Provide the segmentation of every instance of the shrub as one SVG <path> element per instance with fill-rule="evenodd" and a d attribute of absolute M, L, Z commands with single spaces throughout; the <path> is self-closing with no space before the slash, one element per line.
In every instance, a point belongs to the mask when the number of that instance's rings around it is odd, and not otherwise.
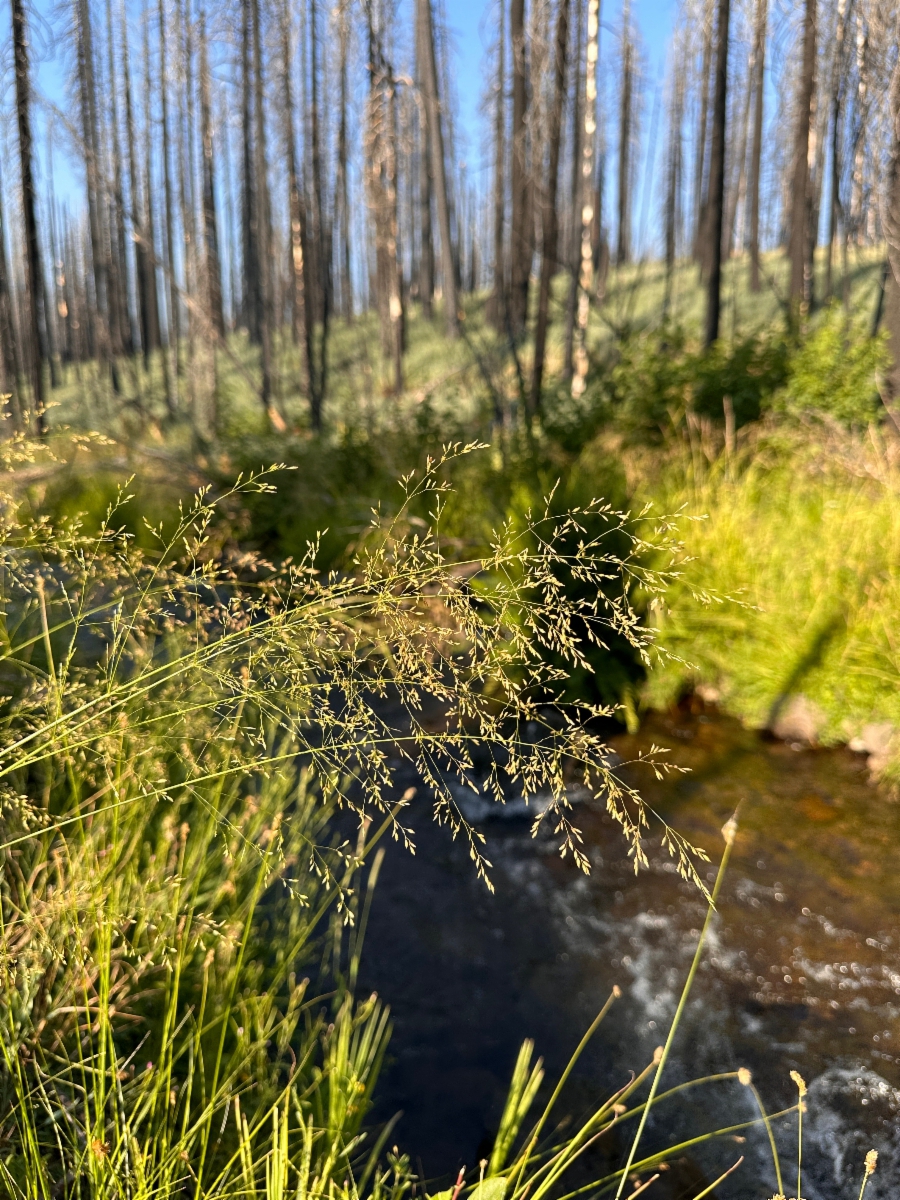
<path fill-rule="evenodd" d="M 821 415 L 848 425 L 865 425 L 876 417 L 881 407 L 877 384 L 877 374 L 886 368 L 890 356 L 884 335 L 871 338 L 858 326 L 850 325 L 839 306 L 833 305 L 805 338 L 801 339 L 791 357 L 785 386 L 773 396 L 772 406 L 775 410 L 795 416 L 806 414 Z"/>
<path fill-rule="evenodd" d="M 688 412 L 722 421 L 726 396 L 731 399 L 737 427 L 758 419 L 770 395 L 785 382 L 790 354 L 786 342 L 780 335 L 750 335 L 730 345 L 722 339 L 707 352 L 690 341 L 684 331 L 676 327 L 651 335 L 633 335 L 620 345 L 614 364 L 599 377 L 598 388 L 610 418 L 632 436 L 657 442 L 681 427 Z"/>

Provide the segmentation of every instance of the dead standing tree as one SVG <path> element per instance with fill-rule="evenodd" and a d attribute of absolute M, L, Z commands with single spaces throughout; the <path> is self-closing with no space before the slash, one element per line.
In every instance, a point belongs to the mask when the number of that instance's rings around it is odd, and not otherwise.
<path fill-rule="evenodd" d="M 446 335 L 453 340 L 459 335 L 459 307 L 456 275 L 446 168 L 442 111 L 438 90 L 438 79 L 431 0 L 416 0 L 418 34 L 420 42 L 423 99 L 426 112 L 434 194 L 441 239 L 442 284 Z"/>
<path fill-rule="evenodd" d="M 315 431 L 321 428 L 322 400 L 315 369 L 314 352 L 314 313 L 307 296 L 307 260 L 308 238 L 305 199 L 302 191 L 297 167 L 293 69 L 294 56 L 292 46 L 288 0 L 282 0 L 279 13 L 281 38 L 285 152 L 288 192 L 288 215 L 290 231 L 289 252 L 289 291 L 292 333 L 295 343 L 301 346 L 303 385 L 309 399 L 311 425 Z"/>
<path fill-rule="evenodd" d="M 706 226 L 708 274 L 705 344 L 708 349 L 718 338 L 719 330 L 721 287 L 721 265 L 723 245 L 727 98 L 728 94 L 728 67 L 730 0 L 719 0 L 716 36 L 716 58 L 709 179 Z"/>
<path fill-rule="evenodd" d="M 207 296 L 210 318 L 220 338 L 225 338 L 225 329 L 221 266 L 216 208 L 216 179 L 210 86 L 210 73 L 205 12 L 201 11 L 199 19 L 200 85 L 201 135 L 202 143 L 202 200 L 205 247 Z"/>
<path fill-rule="evenodd" d="M 600 0 L 588 0 L 588 11 L 584 114 L 584 136 L 582 150 L 581 183 L 581 228 L 579 288 L 572 388 L 573 397 L 578 398 L 585 392 L 588 367 L 586 337 L 594 269 L 594 252 L 593 239 L 595 224 L 599 224 L 599 214 L 594 207 L 599 201 L 600 189 L 594 190 L 594 147 L 597 125 L 597 67 L 599 54 Z"/>
<path fill-rule="evenodd" d="M 900 58 L 895 56 L 888 95 L 888 116 L 890 127 L 890 153 L 887 193 L 883 220 L 887 251 L 887 268 L 884 279 L 884 322 L 887 330 L 892 361 L 885 385 L 885 399 L 897 422 L 897 406 L 900 401 Z"/>
<path fill-rule="evenodd" d="M 393 366 L 393 391 L 398 395 L 403 389 L 403 356 L 405 333 L 405 317 L 398 243 L 397 155 L 394 104 L 397 84 L 385 55 L 378 0 L 366 0 L 365 11 L 367 24 L 369 91 L 367 101 L 365 154 L 367 187 L 375 230 L 376 301 L 381 329 L 382 352 Z"/>
<path fill-rule="evenodd" d="M 507 172 L 506 145 L 505 48 L 505 23 L 504 0 L 500 0 L 498 8 L 499 23 L 497 53 L 497 67 L 494 115 L 494 174 L 492 224 L 493 242 L 493 285 L 489 305 L 488 317 L 496 331 L 506 333 L 508 317 L 507 275 L 505 249 L 505 207 Z"/>
<path fill-rule="evenodd" d="M 753 99 L 753 126 L 748 185 L 750 281 L 751 292 L 760 292 L 760 209 L 765 70 L 765 60 L 767 33 L 767 0 L 757 0 L 754 40 L 752 77 Z"/>
<path fill-rule="evenodd" d="M 528 146 L 528 89 L 525 23 L 525 0 L 510 0 L 510 37 L 513 69 L 512 108 L 510 263 L 509 272 L 509 297 L 508 308 L 510 332 L 518 337 L 524 330 L 527 318 L 529 282 L 534 250 L 534 229 L 529 181 Z"/>
<path fill-rule="evenodd" d="M 534 356 L 530 402 L 530 415 L 537 415 L 542 409 L 542 392 L 551 283 L 557 269 L 558 231 L 557 199 L 562 118 L 565 94 L 568 42 L 569 8 L 570 0 L 559 0 L 553 67 L 553 90 L 548 121 L 547 138 L 549 151 L 547 180 L 543 192 L 543 232 L 538 304 L 535 331 Z"/>
<path fill-rule="evenodd" d="M 630 5 L 626 0 L 622 15 L 622 66 L 620 100 L 618 179 L 618 227 L 616 257 L 616 266 L 622 266 L 629 262 L 631 255 L 631 155 L 633 103 L 634 48 L 631 30 Z"/>
<path fill-rule="evenodd" d="M 36 202 L 32 160 L 33 148 L 31 121 L 31 92 L 28 50 L 28 34 L 23 0 L 11 0 L 15 71 L 15 96 L 19 143 L 23 216 L 25 239 L 26 292 L 28 327 L 27 351 L 31 377 L 33 414 L 39 436 L 44 437 L 47 431 L 45 411 L 40 307 L 43 299 L 43 279 L 36 216 Z"/>
<path fill-rule="evenodd" d="M 812 246 L 810 213 L 813 205 L 810 164 L 810 134 L 815 115 L 814 110 L 816 67 L 817 0 L 805 0 L 802 34 L 802 55 L 797 97 L 790 202 L 790 228 L 788 252 L 790 264 L 790 300 L 795 317 L 812 302 Z"/>

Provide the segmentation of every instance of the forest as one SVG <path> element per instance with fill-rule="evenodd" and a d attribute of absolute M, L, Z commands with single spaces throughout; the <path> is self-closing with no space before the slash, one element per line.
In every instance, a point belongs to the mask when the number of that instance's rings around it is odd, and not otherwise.
<path fill-rule="evenodd" d="M 0 1196 L 23 1200 L 538 1200 L 888 1198 L 900 1188 L 898 1032 L 900 688 L 900 9 L 890 0 L 544 0 L 333 0 L 9 0 L 0 104 Z"/>

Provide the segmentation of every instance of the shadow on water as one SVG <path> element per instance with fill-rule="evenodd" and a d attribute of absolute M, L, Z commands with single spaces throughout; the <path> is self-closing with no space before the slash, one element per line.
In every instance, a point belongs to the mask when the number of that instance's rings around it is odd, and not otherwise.
<path fill-rule="evenodd" d="M 717 858 L 721 851 L 720 826 L 741 802 L 741 830 L 703 964 L 666 1078 L 667 1082 L 748 1066 L 771 1112 L 797 1099 L 788 1073 L 796 1068 L 811 1083 L 804 1156 L 804 1195 L 811 1200 L 857 1195 L 865 1150 L 879 1148 L 882 1160 L 866 1194 L 872 1200 L 898 1194 L 900 1183 L 900 849 L 897 803 L 870 782 L 864 759 L 845 750 L 807 750 L 766 741 L 732 721 L 712 714 L 680 712 L 653 717 L 637 736 L 616 738 L 615 747 L 626 762 L 652 742 L 672 748 L 673 759 L 692 773 L 663 782 L 635 779 L 659 813 Z M 523 1037 L 533 1037 L 553 1077 L 616 982 L 624 992 L 566 1090 L 568 1111 L 575 1115 L 649 1061 L 671 1018 L 704 915 L 704 901 L 657 852 L 650 870 L 635 877 L 616 829 L 603 812 L 585 804 L 578 813 L 593 868 L 589 878 L 558 858 L 550 835 L 531 838 L 527 822 L 494 819 L 485 825 L 497 894 L 491 896 L 475 878 L 464 846 L 430 823 L 424 801 L 414 821 L 420 846 L 415 858 L 390 847 L 369 925 L 361 984 L 378 990 L 393 1007 L 395 1030 L 376 1115 L 405 1112 L 396 1134 L 402 1145 L 421 1154 L 421 1167 L 429 1177 L 446 1176 L 465 1163 L 471 1168 L 490 1148 L 516 1050 Z M 746 1163 L 716 1194 L 735 1197 L 772 1195 L 776 1184 L 766 1139 L 752 1130 L 739 1146 L 732 1137 L 703 1147 L 654 1185 L 654 1196 L 691 1197 L 743 1152 Z M 738 1084 L 717 1083 L 663 1107 L 647 1129 L 648 1147 L 753 1117 L 749 1093 Z M 795 1117 L 778 1132 L 788 1193 L 796 1154 Z M 618 1151 L 612 1143 L 591 1165 L 601 1169 Z"/>

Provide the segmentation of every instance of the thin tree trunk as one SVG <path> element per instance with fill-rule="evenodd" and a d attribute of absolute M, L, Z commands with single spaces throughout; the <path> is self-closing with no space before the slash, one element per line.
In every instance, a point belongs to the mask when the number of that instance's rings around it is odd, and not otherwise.
<path fill-rule="evenodd" d="M 36 205 L 32 158 L 33 150 L 30 107 L 30 84 L 28 50 L 28 34 L 23 0 L 11 0 L 15 75 L 15 92 L 22 188 L 22 203 L 25 243 L 26 289 L 29 328 L 28 345 L 31 376 L 33 412 L 38 434 L 42 437 L 47 433 L 43 373 L 43 360 L 40 331 L 40 306 L 43 296 L 40 248 L 35 211 Z"/>
<path fill-rule="evenodd" d="M 219 337 L 225 339 L 225 330 L 220 253 L 216 211 L 215 166 L 210 87 L 210 78 L 205 11 L 201 10 L 199 18 L 199 55 L 202 156 L 202 197 L 206 256 L 207 300 L 212 323 Z"/>
<path fill-rule="evenodd" d="M 767 0 L 757 0 L 753 80 L 754 101 L 752 145 L 748 186 L 749 224 L 750 288 L 753 293 L 760 292 L 760 211 L 761 169 L 765 76 L 765 58 L 767 35 Z"/>
<path fill-rule="evenodd" d="M 727 260 L 735 248 L 735 239 L 738 211 L 745 193 L 748 141 L 751 110 L 752 92 L 750 81 L 753 73 L 755 48 L 752 48 L 748 59 L 746 83 L 743 97 L 744 101 L 734 156 L 734 168 L 732 185 L 726 207 L 723 253 Z M 739 94 L 735 94 L 735 109 L 740 99 Z"/>
<path fill-rule="evenodd" d="M 342 316 L 348 324 L 353 318 L 353 303 L 351 269 L 350 238 L 349 170 L 348 165 L 348 54 L 349 24 L 346 2 L 339 11 L 340 28 L 339 35 L 340 112 L 337 138 L 338 172 L 336 199 L 340 206 L 339 247 L 341 301 Z"/>
<path fill-rule="evenodd" d="M 418 269 L 418 291 L 424 319 L 432 320 L 435 279 L 435 261 L 432 219 L 433 186 L 432 173 L 431 144 L 424 94 L 421 94 L 421 103 L 419 115 L 419 147 L 418 198 L 420 239 Z"/>
<path fill-rule="evenodd" d="M 404 310 L 398 248 L 395 129 L 393 103 L 396 85 L 381 45 L 381 29 L 373 10 L 376 0 L 365 0 L 368 38 L 368 62 L 370 85 L 367 120 L 367 176 L 375 226 L 376 293 L 381 329 L 383 354 L 393 363 L 394 391 L 399 394 L 403 387 Z"/>
<path fill-rule="evenodd" d="M 505 194 L 506 176 L 505 118 L 506 110 L 505 83 L 505 21 L 504 0 L 499 0 L 498 56 L 494 132 L 495 165 L 493 207 L 493 286 L 490 303 L 490 321 L 497 332 L 505 332 L 508 316 L 507 276 L 504 249 Z"/>
<path fill-rule="evenodd" d="M 6 254 L 6 234 L 3 198 L 5 194 L 0 178 L 0 357 L 3 376 L 1 385 L 5 395 L 9 394 L 11 398 L 13 420 L 16 428 L 21 431 L 23 424 L 22 419 L 21 374 L 17 341 L 13 325 L 12 308 L 9 283 L 10 279 Z"/>
<path fill-rule="evenodd" d="M 332 251 L 331 230 L 326 209 L 323 173 L 322 137 L 320 129 L 319 82 L 319 44 L 316 0 L 310 0 L 310 37 L 311 67 L 310 78 L 311 142 L 315 220 L 315 264 L 316 304 L 315 313 L 320 326 L 318 344 L 317 381 L 320 403 L 324 403 L 327 380 L 327 357 L 332 301 Z"/>
<path fill-rule="evenodd" d="M 314 311 L 316 321 L 324 324 L 327 318 L 330 266 L 329 256 L 326 251 L 325 242 L 326 227 L 324 205 L 319 100 L 319 60 L 317 0 L 310 0 L 309 42 L 310 46 L 310 139 L 313 203 L 312 258 L 314 266 Z"/>
<path fill-rule="evenodd" d="M 631 251 L 630 243 L 631 203 L 630 187 L 631 177 L 632 95 L 633 81 L 632 46 L 628 0 L 626 0 L 622 18 L 623 26 L 622 70 L 619 137 L 618 192 L 618 227 L 616 257 L 616 266 L 621 266 L 630 261 Z"/>
<path fill-rule="evenodd" d="M 891 126 L 891 153 L 884 229 L 887 246 L 887 269 L 884 280 L 884 315 L 892 361 L 885 383 L 885 399 L 895 419 L 899 419 L 896 408 L 900 399 L 900 72 L 894 69 L 889 99 L 889 107 Z"/>
<path fill-rule="evenodd" d="M 424 319 L 431 321 L 433 315 L 433 305 L 435 281 L 435 258 L 432 220 L 433 184 L 432 150 L 426 93 L 427 89 L 427 76 L 424 21 L 424 6 L 417 1 L 415 15 L 416 56 L 418 69 L 419 127 L 418 198 L 420 240 L 418 268 L 418 291 Z"/>
<path fill-rule="evenodd" d="M 549 163 L 548 179 L 544 194 L 543 237 L 538 309 L 537 313 L 530 409 L 533 415 L 542 410 L 542 391 L 547 332 L 549 323 L 549 305 L 552 280 L 557 268 L 558 232 L 557 198 L 562 120 L 566 82 L 569 11 L 570 0 L 559 0 L 556 36 L 554 70 L 554 87 L 548 125 Z"/>
<path fill-rule="evenodd" d="M 251 0 L 241 0 L 241 82 L 242 122 L 242 198 L 241 211 L 243 268 L 242 279 L 243 316 L 252 342 L 259 343 L 261 339 L 261 310 L 257 207 L 255 184 L 253 106 Z"/>
<path fill-rule="evenodd" d="M 284 74 L 286 162 L 288 178 L 290 235 L 290 288 L 292 327 L 295 343 L 301 346 L 305 389 L 309 398 L 311 426 L 317 431 L 321 428 L 322 405 L 316 377 L 313 347 L 313 324 L 311 307 L 307 303 L 306 274 L 306 215 L 297 171 L 295 117 L 293 90 L 293 57 L 291 45 L 288 0 L 283 0 L 280 11 L 283 67 Z"/>
<path fill-rule="evenodd" d="M 255 173 L 256 225 L 260 311 L 260 336 L 262 381 L 261 399 L 269 421 L 276 430 L 283 430 L 286 425 L 275 407 L 272 348 L 271 239 L 264 99 L 264 91 L 259 0 L 251 0 L 253 50 L 255 145 L 254 169 Z"/>
<path fill-rule="evenodd" d="M 665 216 L 665 287 L 663 305 L 663 321 L 668 319 L 671 307 L 673 282 L 676 262 L 678 221 L 682 174 L 682 127 L 684 100 L 684 82 L 685 72 L 676 64 L 673 72 L 668 161 L 667 166 Z"/>
<path fill-rule="evenodd" d="M 177 124 L 178 134 L 179 195 L 181 211 L 185 293 L 189 300 L 198 297 L 198 275 L 195 184 L 196 166 L 194 155 L 195 115 L 194 108 L 192 23 L 182 0 L 176 0 L 176 40 L 180 62 L 179 83 L 176 93 L 181 92 L 183 118 L 180 114 Z M 188 386 L 191 392 L 192 409 L 196 404 L 195 384 L 196 322 L 195 305 L 188 303 L 187 308 L 187 336 Z"/>
<path fill-rule="evenodd" d="M 438 89 L 438 80 L 431 6 L 431 0 L 417 0 L 420 21 L 423 76 L 425 99 L 431 155 L 435 202 L 441 238 L 442 282 L 446 334 L 451 339 L 459 336 L 459 304 L 457 292 L 457 275 L 458 265 L 455 261 L 446 170 L 442 113 Z"/>
<path fill-rule="evenodd" d="M 132 290 L 126 240 L 122 158 L 119 123 L 118 83 L 116 63 L 112 0 L 108 0 L 106 5 L 110 109 L 113 196 L 112 200 L 114 219 L 115 238 L 112 242 L 112 251 L 116 261 L 116 271 L 118 283 L 118 301 L 116 318 L 118 326 L 118 338 L 122 349 L 129 357 L 135 353 L 136 333 L 133 325 L 130 299 Z"/>
<path fill-rule="evenodd" d="M 174 253 L 174 203 L 171 173 L 171 159 L 168 108 L 168 96 L 169 86 L 166 65 L 168 54 L 165 17 L 165 0 L 158 0 L 160 71 L 160 92 L 164 202 L 165 261 L 167 288 L 167 347 L 163 349 L 170 359 L 169 367 L 173 410 L 178 410 L 178 389 L 177 378 L 180 371 L 180 323 L 179 302 Z"/>
<path fill-rule="evenodd" d="M 699 262 L 702 258 L 706 203 L 704 189 L 708 161 L 706 156 L 707 140 L 708 116 L 712 63 L 714 13 L 713 0 L 707 0 L 703 34 L 703 51 L 701 67 L 701 101 L 695 159 L 694 202 L 694 257 Z"/>
<path fill-rule="evenodd" d="M 856 123 L 852 147 L 853 159 L 850 206 L 850 217 L 848 234 L 857 246 L 863 243 L 864 200 L 865 142 L 870 106 L 869 74 L 870 70 L 870 50 L 867 25 L 861 18 L 857 23 L 856 50 L 857 95 L 856 100 Z"/>
<path fill-rule="evenodd" d="M 165 255 L 156 255 L 155 217 L 152 163 L 152 86 L 149 41 L 149 14 L 146 14 L 144 26 L 145 96 L 145 147 L 146 169 L 145 174 L 147 213 L 146 236 L 150 246 L 154 248 L 154 260 L 150 264 L 152 275 L 150 286 L 153 300 L 152 325 L 158 336 L 166 405 L 169 418 L 173 419 L 177 412 L 177 383 L 171 366 L 169 346 L 163 342 L 162 332 L 164 323 L 160 306 L 164 297 L 158 284 L 156 259 L 165 262 Z"/>
<path fill-rule="evenodd" d="M 131 222 L 135 235 L 135 292 L 138 330 L 145 368 L 149 369 L 150 354 L 158 344 L 158 315 L 155 298 L 151 290 L 152 264 L 148 259 L 148 249 L 144 243 L 146 236 L 146 216 L 137 153 L 137 141 L 131 91 L 130 67 L 125 2 L 121 0 L 120 15 L 121 46 L 120 50 L 123 80 L 131 208 Z"/>
<path fill-rule="evenodd" d="M 809 233 L 811 197 L 809 159 L 811 123 L 813 119 L 815 87 L 817 0 L 805 0 L 803 31 L 803 52 L 797 109 L 790 207 L 789 259 L 790 263 L 790 301 L 795 310 L 805 309 L 812 300 L 812 268 Z"/>
<path fill-rule="evenodd" d="M 825 292 L 827 298 L 833 295 L 833 258 L 838 236 L 838 224 L 843 215 L 840 192 L 842 163 L 841 150 L 841 123 L 844 85 L 846 66 L 846 31 L 848 11 L 848 0 L 839 0 L 838 4 L 833 69 L 831 107 L 831 178 Z"/>
<path fill-rule="evenodd" d="M 582 201 L 582 190 L 580 186 L 582 163 L 582 132 L 583 128 L 581 74 L 582 47 L 584 28 L 581 4 L 576 0 L 574 55 L 574 77 L 572 109 L 571 156 L 571 220 L 568 257 L 569 283 L 566 305 L 566 321 L 564 359 L 562 377 L 567 381 L 572 380 L 574 369 L 574 351 L 581 235 L 580 212 Z"/>
<path fill-rule="evenodd" d="M 114 386 L 117 387 L 117 374 L 111 346 L 108 266 L 102 209 L 99 192 L 99 139 L 96 109 L 96 96 L 92 34 L 87 0 L 76 0 L 76 11 L 78 71 L 83 140 L 86 170 L 89 226 L 95 297 L 95 311 L 94 318 L 97 330 L 97 348 L 101 362 L 110 369 Z"/>
<path fill-rule="evenodd" d="M 588 367 L 586 340 L 592 279 L 594 271 L 594 230 L 599 224 L 599 205 L 601 197 L 601 187 L 593 188 L 593 161 L 595 141 L 597 136 L 597 69 L 599 54 L 600 14 L 600 0 L 588 0 L 588 12 L 584 115 L 584 136 L 582 152 L 581 197 L 580 287 L 577 316 L 576 347 L 574 361 L 575 371 L 572 384 L 572 396 L 577 398 L 584 394 Z"/>
<path fill-rule="evenodd" d="M 719 337 L 722 245 L 723 239 L 727 96 L 728 88 L 727 72 L 729 41 L 730 0 L 719 0 L 717 30 L 715 86 L 712 121 L 707 230 L 709 240 L 707 252 L 709 266 L 705 336 L 705 347 L 710 348 Z"/>
<path fill-rule="evenodd" d="M 533 252 L 533 225 L 529 200 L 527 145 L 527 116 L 528 102 L 525 24 L 525 0 L 510 0 L 510 36 L 513 70 L 512 153 L 511 176 L 512 209 L 511 214 L 509 316 L 510 330 L 516 337 L 523 332 L 527 318 L 529 282 Z"/>
<path fill-rule="evenodd" d="M 51 291 L 48 295 L 45 274 L 41 275 L 43 323 L 46 340 L 44 348 L 50 371 L 50 385 L 52 389 L 60 388 L 62 381 L 60 371 L 60 356 L 58 352 L 58 344 L 57 307 L 55 302 L 56 280 L 56 235 L 54 214 L 55 194 L 52 148 L 53 142 L 52 129 L 48 128 L 46 136 L 47 150 L 47 225 L 49 233 Z"/>

